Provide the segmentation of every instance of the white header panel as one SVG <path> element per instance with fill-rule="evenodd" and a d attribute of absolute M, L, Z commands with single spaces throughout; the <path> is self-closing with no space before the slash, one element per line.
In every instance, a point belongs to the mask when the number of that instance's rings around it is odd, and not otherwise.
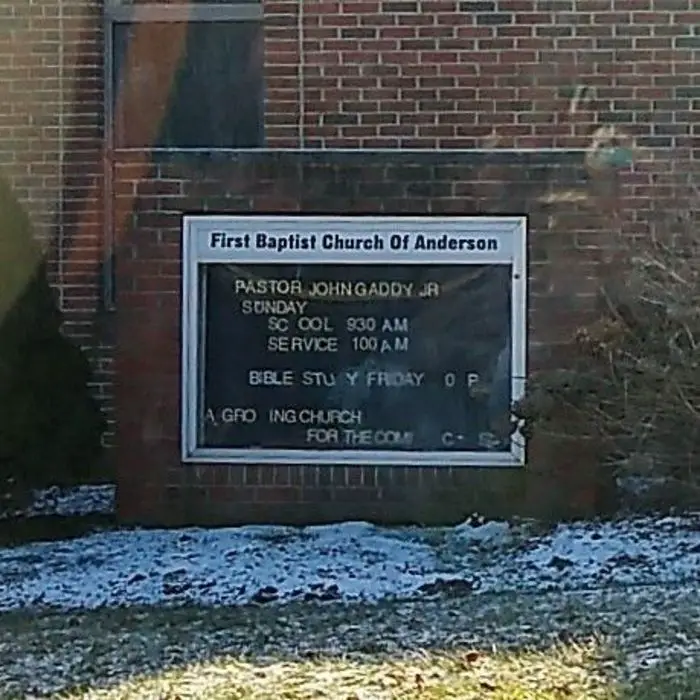
<path fill-rule="evenodd" d="M 488 264 L 513 262 L 518 250 L 518 241 L 524 236 L 525 220 L 520 217 L 489 218 L 483 217 L 453 217 L 445 220 L 432 217 L 280 217 L 258 216 L 185 216 L 184 233 L 197 262 L 279 263 L 410 264 Z"/>

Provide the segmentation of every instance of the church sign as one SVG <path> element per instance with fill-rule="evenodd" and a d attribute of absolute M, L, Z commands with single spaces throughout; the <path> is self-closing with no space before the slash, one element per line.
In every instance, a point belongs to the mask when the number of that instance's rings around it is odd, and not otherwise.
<path fill-rule="evenodd" d="M 226 463 L 517 466 L 524 464 L 524 439 L 511 425 L 511 405 L 523 394 L 526 362 L 526 219 L 521 217 L 321 217 L 191 215 L 183 218 L 183 325 L 182 446 L 184 462 Z"/>

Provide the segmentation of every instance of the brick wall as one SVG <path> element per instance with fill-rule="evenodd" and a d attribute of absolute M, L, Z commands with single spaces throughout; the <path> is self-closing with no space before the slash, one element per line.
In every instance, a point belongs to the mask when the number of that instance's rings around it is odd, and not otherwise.
<path fill-rule="evenodd" d="M 81 312 L 93 311 L 98 293 L 97 277 L 93 274 L 101 244 L 101 231 L 97 218 L 101 210 L 102 132 L 102 48 L 100 3 L 90 0 L 20 2 L 16 0 L 0 0 L 0 172 L 7 177 L 26 206 L 38 237 L 53 253 L 54 272 L 66 309 L 76 312 L 70 320 L 72 334 L 88 337 L 87 326 L 81 326 Z"/>
<path fill-rule="evenodd" d="M 121 154 L 115 170 L 120 192 L 118 206 L 127 220 L 117 252 L 117 459 L 120 484 L 119 509 L 125 520 L 167 522 L 320 521 L 347 518 L 368 518 L 392 521 L 464 516 L 471 508 L 501 514 L 517 511 L 549 515 L 594 513 L 604 495 L 598 483 L 601 474 L 593 454 L 586 458 L 586 445 L 534 442 L 527 470 L 374 467 L 181 465 L 179 456 L 180 328 L 180 232 L 182 212 L 300 212 L 310 214 L 424 214 L 527 213 L 530 218 L 530 367 L 563 360 L 555 354 L 594 311 L 596 282 L 605 258 L 611 212 L 588 184 L 583 152 L 438 152 L 354 153 L 350 151 L 161 156 L 145 174 L 133 155 Z M 562 189 L 583 194 L 578 205 L 550 203 L 547 193 Z M 637 187 L 638 175 L 623 173 L 622 190 Z M 620 221 L 634 217 L 616 193 Z"/>
<path fill-rule="evenodd" d="M 670 200 L 669 185 L 677 180 L 678 170 L 695 168 L 700 127 L 693 118 L 700 104 L 700 11 L 695 0 L 306 0 L 264 0 L 266 105 L 265 116 L 266 147 L 273 149 L 472 149 L 476 148 L 561 149 L 587 148 L 596 138 L 612 140 L 602 127 L 614 126 L 616 139 L 629 137 L 654 176 L 642 171 L 620 223 L 631 235 L 644 235 L 653 214 L 649 204 L 656 196 Z M 118 241 L 132 223 L 134 209 L 124 202 L 102 201 L 104 162 L 102 1 L 98 0 L 0 0 L 0 170 L 13 184 L 35 223 L 37 235 L 48 249 L 52 276 L 65 315 L 66 331 L 90 351 L 96 370 L 96 388 L 111 407 L 113 316 L 102 311 L 102 266 L 111 253 L 103 235 L 108 228 Z M 382 177 L 385 211 L 455 212 L 497 210 L 495 194 L 502 187 L 495 164 L 484 165 L 478 181 L 460 174 L 448 183 L 443 174 L 432 183 L 418 177 L 409 195 L 392 185 L 390 162 Z M 238 164 L 220 181 L 209 179 L 208 207 L 226 210 L 238 207 L 238 189 L 231 198 L 230 177 L 257 183 L 244 208 L 268 211 L 280 206 L 296 210 L 313 200 L 310 192 L 327 186 L 311 176 L 313 158 L 304 167 L 304 178 L 242 174 Z M 138 157 L 121 153 L 105 172 L 117 172 L 115 195 L 137 206 L 150 186 L 157 201 L 161 190 L 181 186 L 154 180 L 148 152 Z M 568 220 L 576 233 L 549 243 L 549 250 L 599 249 L 602 226 L 585 231 L 570 208 L 557 212 L 557 227 Z M 337 211 L 380 207 L 366 202 L 371 190 L 348 193 L 334 175 L 320 210 Z M 139 222 L 147 237 L 159 230 L 155 222 L 176 216 L 177 200 L 168 200 L 173 213 L 148 211 Z M 596 194 L 602 211 L 621 217 L 608 188 Z M 157 274 L 138 284 L 159 287 L 167 277 Z M 583 291 L 590 291 L 594 277 L 582 268 Z M 548 276 L 534 276 L 533 285 L 549 290 Z M 519 192 L 533 176 L 522 171 Z M 136 204 L 133 200 L 135 182 L 143 180 Z M 122 285 L 120 304 L 132 303 Z M 164 235 L 168 245 L 176 247 L 172 232 Z M 169 51 L 173 71 L 178 51 Z M 564 275 L 561 285 L 574 283 Z"/>
<path fill-rule="evenodd" d="M 305 0 L 278 0 L 266 3 L 269 146 L 344 147 L 474 148 L 485 144 L 529 148 L 586 146 L 592 131 L 606 121 L 621 126 L 639 138 L 639 145 L 657 148 L 688 147 L 700 132 L 692 117 L 699 95 L 700 10 L 694 0 Z"/>
<path fill-rule="evenodd" d="M 597 127 L 610 122 L 634 136 L 638 146 L 660 150 L 697 148 L 700 125 L 693 119 L 700 101 L 700 10 L 694 0 L 307 0 L 265 0 L 266 139 L 268 147 L 320 147 L 365 148 L 586 147 Z M 0 166 L 27 205 L 41 240 L 55 244 L 54 273 L 71 333 L 86 340 L 99 293 L 102 150 L 102 2 L 98 0 L 0 0 Z"/>

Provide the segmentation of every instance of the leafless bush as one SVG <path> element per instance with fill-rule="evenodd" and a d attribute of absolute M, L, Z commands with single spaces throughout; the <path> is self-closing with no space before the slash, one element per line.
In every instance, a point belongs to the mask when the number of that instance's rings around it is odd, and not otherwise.
<path fill-rule="evenodd" d="M 668 180 L 658 190 L 664 193 L 662 203 L 649 202 L 646 220 L 648 235 L 633 237 L 611 227 L 616 262 L 600 282 L 600 312 L 595 321 L 578 329 L 571 339 L 572 359 L 567 368 L 537 374 L 530 382 L 527 396 L 516 411 L 518 417 L 525 422 L 525 432 L 562 432 L 585 435 L 605 442 L 609 463 L 619 477 L 641 477 L 653 482 L 682 484 L 684 500 L 700 501 L 700 233 L 696 212 L 700 209 L 700 196 L 691 173 L 672 163 L 662 176 Z"/>

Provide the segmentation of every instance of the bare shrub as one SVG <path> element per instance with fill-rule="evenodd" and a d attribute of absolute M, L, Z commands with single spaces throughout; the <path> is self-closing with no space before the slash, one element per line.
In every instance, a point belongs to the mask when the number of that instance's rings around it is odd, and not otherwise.
<path fill-rule="evenodd" d="M 599 312 L 594 321 L 579 328 L 570 339 L 571 361 L 566 369 L 538 373 L 530 379 L 526 398 L 516 408 L 516 415 L 524 424 L 524 432 L 577 434 L 600 440 L 605 444 L 608 463 L 622 482 L 631 478 L 661 485 L 655 492 L 662 502 L 644 505 L 659 507 L 697 505 L 700 501 L 700 231 L 697 212 L 700 207 L 700 195 L 688 158 L 669 159 L 662 164 L 651 162 L 652 197 L 633 218 L 644 234 L 632 234 L 616 221 L 610 222 L 608 243 L 613 259 L 599 279 Z M 598 152 L 587 159 L 589 174 L 600 164 L 600 136 L 612 137 L 599 130 L 590 147 Z M 572 202 L 564 190 L 549 198 L 562 203 Z M 606 161 L 616 167 L 614 152 L 608 150 Z M 579 199 L 594 198 L 579 192 Z M 610 179 L 611 167 L 602 176 Z"/>

